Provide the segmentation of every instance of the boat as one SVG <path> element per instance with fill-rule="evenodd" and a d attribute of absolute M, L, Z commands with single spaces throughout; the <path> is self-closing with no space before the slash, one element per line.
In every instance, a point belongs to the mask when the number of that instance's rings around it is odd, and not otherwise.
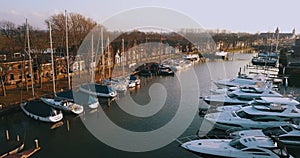
<path fill-rule="evenodd" d="M 98 100 L 97 97 L 89 94 L 78 91 L 71 90 L 67 90 L 62 92 L 56 93 L 56 98 L 64 100 L 68 100 L 84 106 L 88 106 L 89 108 L 94 109 L 98 108 L 100 105 Z"/>
<path fill-rule="evenodd" d="M 193 61 L 199 61 L 199 55 L 197 54 L 185 54 L 187 55 L 183 55 L 183 59 Z"/>
<path fill-rule="evenodd" d="M 130 88 L 137 87 L 135 86 L 140 85 L 140 79 L 139 79 L 135 76 L 134 75 L 130 75 L 129 77 L 129 81 L 128 86 Z"/>
<path fill-rule="evenodd" d="M 53 107 L 67 112 L 71 112 L 75 114 L 79 114 L 83 112 L 83 106 L 80 105 L 75 103 L 75 102 L 65 99 L 49 98 L 41 97 L 40 99 L 45 103 L 48 105 Z"/>
<path fill-rule="evenodd" d="M 220 80 L 216 81 L 214 81 L 214 83 L 218 88 L 231 87 L 236 87 L 250 85 L 260 85 L 265 83 L 268 79 L 267 77 L 261 74 L 253 75 L 239 74 L 236 78 Z"/>
<path fill-rule="evenodd" d="M 230 157 L 245 158 L 253 157 L 268 158 L 280 158 L 285 157 L 287 158 L 292 157 L 288 153 L 285 148 L 277 146 L 277 142 L 268 137 L 262 137 L 250 136 L 246 137 L 231 139 L 203 139 L 190 141 L 183 144 L 180 146 L 186 149 L 193 152 L 213 156 Z"/>
<path fill-rule="evenodd" d="M 174 74 L 174 70 L 173 72 L 172 69 L 169 67 L 164 66 L 160 67 L 160 69 L 159 74 L 163 76 L 174 76 L 175 72 Z"/>
<path fill-rule="evenodd" d="M 117 95 L 117 91 L 112 89 L 112 88 L 106 85 L 99 84 L 95 83 L 91 83 L 87 84 L 81 85 L 79 89 L 83 92 L 88 94 L 97 96 L 102 97 L 107 97 L 111 98 L 112 97 L 116 97 Z"/>
<path fill-rule="evenodd" d="M 235 111 L 227 111 L 211 113 L 204 116 L 205 121 L 206 120 L 217 128 L 223 130 L 231 130 L 254 129 L 261 129 L 269 127 L 276 127 L 290 124 L 292 122 L 298 122 L 300 118 L 300 111 L 299 102 L 295 100 L 291 100 L 289 104 L 273 104 L 273 103 L 268 106 L 264 105 L 254 105 L 242 107 L 242 108 Z M 284 103 L 284 100 L 289 100 L 289 98 L 271 98 L 270 96 L 269 100 L 280 100 Z"/>
<path fill-rule="evenodd" d="M 109 86 L 114 90 L 118 92 L 125 92 L 127 91 L 127 87 L 128 83 L 124 80 L 118 79 L 120 80 L 113 79 L 109 79 L 111 80 L 104 79 L 103 81 L 105 82 L 103 83 Z"/>
<path fill-rule="evenodd" d="M 223 111 L 235 111 L 241 109 L 242 107 L 249 106 L 256 106 L 254 107 L 262 106 L 263 108 L 267 108 L 272 107 L 272 105 L 274 110 L 274 104 L 278 107 L 288 105 L 298 105 L 299 103 L 299 102 L 291 98 L 287 97 L 261 97 L 256 99 L 255 99 L 251 101 L 246 104 L 236 105 L 226 106 L 222 106 L 216 107 L 216 111 L 220 112 Z"/>
<path fill-rule="evenodd" d="M 227 92 L 231 92 L 235 90 L 239 89 L 239 87 L 227 87 L 225 88 L 221 88 L 213 89 L 209 90 L 214 94 L 226 94 Z"/>
<path fill-rule="evenodd" d="M 247 104 L 250 101 L 257 98 L 264 97 L 282 97 L 282 95 L 272 89 L 272 84 L 270 83 L 268 83 L 261 87 L 247 86 L 243 86 L 236 90 L 228 93 L 224 95 L 224 94 L 213 95 L 207 96 L 203 98 L 206 103 L 215 105 L 219 104 L 226 105 Z"/>
<path fill-rule="evenodd" d="M 253 57 L 251 61 L 253 65 L 267 66 L 271 66 L 275 67 L 277 65 L 278 59 L 278 54 L 273 52 L 259 52 L 257 56 Z"/>
<path fill-rule="evenodd" d="M 42 102 L 33 101 L 31 102 L 24 102 L 20 104 L 20 106 L 24 113 L 28 116 L 36 120 L 46 122 L 57 122 L 63 119 L 63 115 L 61 111 L 58 111 Z"/>
<path fill-rule="evenodd" d="M 220 52 L 215 52 L 215 56 L 218 57 L 222 57 L 220 58 L 225 59 L 227 57 L 228 53 L 229 52 L 222 51 L 218 51 Z"/>
<path fill-rule="evenodd" d="M 241 137 L 254 136 L 271 136 L 275 137 L 281 142 L 285 145 L 290 145 L 299 146 L 300 144 L 300 133 L 299 126 L 293 124 L 289 124 L 289 125 L 280 126 L 276 127 L 269 127 L 264 129 L 252 130 L 246 130 L 238 131 L 230 133 L 230 136 L 233 138 Z"/>

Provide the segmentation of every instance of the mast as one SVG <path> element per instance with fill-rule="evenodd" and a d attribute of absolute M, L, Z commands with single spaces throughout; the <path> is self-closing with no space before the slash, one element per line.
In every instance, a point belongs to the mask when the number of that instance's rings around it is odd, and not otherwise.
<path fill-rule="evenodd" d="M 103 42 L 103 29 L 101 26 L 101 45 L 102 59 L 102 76 L 104 80 L 105 76 L 105 71 L 104 73 L 105 69 L 104 58 Z"/>
<path fill-rule="evenodd" d="M 53 53 L 52 38 L 52 32 L 51 23 L 49 20 L 49 34 L 50 38 L 49 36 L 50 40 L 50 47 L 51 55 L 52 73 L 53 87 L 53 91 L 55 96 L 56 95 L 55 80 L 55 76 L 54 72 L 55 74 L 54 67 L 54 60 Z"/>
<path fill-rule="evenodd" d="M 33 78 L 33 72 L 32 61 L 30 51 L 31 49 L 30 48 L 29 33 L 29 29 L 27 19 L 26 20 L 26 29 L 27 39 L 28 51 L 29 59 L 30 69 L 31 77 L 31 81 L 32 95 L 34 99 L 34 93 Z"/>
<path fill-rule="evenodd" d="M 107 45 L 108 49 L 107 47 L 108 55 L 108 69 L 109 71 L 108 76 L 110 80 L 111 77 L 111 73 L 110 60 L 110 55 L 109 44 L 110 40 L 109 42 L 109 35 L 107 41 Z"/>
<path fill-rule="evenodd" d="M 95 71 L 94 69 L 95 65 L 95 61 L 94 57 L 95 59 L 94 51 L 93 42 L 94 44 L 93 39 L 93 33 L 91 39 L 91 45 L 92 43 L 91 47 L 92 51 L 92 61 L 91 65 L 92 69 L 91 72 L 92 70 L 91 74 L 92 72 L 91 79 L 91 83 L 93 83 L 95 76 L 94 72 L 95 74 L 94 70 Z"/>
<path fill-rule="evenodd" d="M 67 61 L 67 71 L 68 75 L 67 73 L 68 79 L 68 88 L 71 89 L 70 78 L 69 72 L 70 74 L 69 69 L 69 56 L 68 41 L 68 31 L 67 20 L 68 20 L 67 16 L 67 12 L 65 9 L 65 23 L 66 37 L 66 47 Z"/>
<path fill-rule="evenodd" d="M 124 70 L 125 72 L 124 67 L 125 63 L 124 62 L 125 55 L 124 48 L 124 40 L 122 37 L 122 57 L 121 55 L 122 63 L 122 74 L 123 78 L 125 75 L 124 72 L 125 74 Z"/>

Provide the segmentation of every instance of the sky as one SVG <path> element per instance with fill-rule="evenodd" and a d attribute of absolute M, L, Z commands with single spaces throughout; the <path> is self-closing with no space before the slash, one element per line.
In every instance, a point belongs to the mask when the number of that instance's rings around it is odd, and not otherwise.
<path fill-rule="evenodd" d="M 273 32 L 278 26 L 281 32 L 292 32 L 293 27 L 299 35 L 300 27 L 300 16 L 299 11 L 300 1 L 296 0 L 104 0 L 22 0 L 2 0 L 0 7 L 0 21 L 5 20 L 11 21 L 18 25 L 24 23 L 26 18 L 32 26 L 42 29 L 46 29 L 46 25 L 44 21 L 52 15 L 64 12 L 64 10 L 71 12 L 78 13 L 91 18 L 100 24 L 111 17 L 125 10 L 129 10 L 139 7 L 146 7 L 150 6 L 167 8 L 185 15 L 197 22 L 205 29 L 224 29 L 236 32 L 247 32 L 251 33 L 264 32 Z"/>

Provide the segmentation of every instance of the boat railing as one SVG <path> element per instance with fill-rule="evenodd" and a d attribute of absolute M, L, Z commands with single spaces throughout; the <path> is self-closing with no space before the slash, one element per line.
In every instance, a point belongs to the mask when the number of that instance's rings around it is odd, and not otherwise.
<path fill-rule="evenodd" d="M 183 144 L 190 141 L 194 140 L 198 140 L 200 138 L 196 135 L 191 135 L 189 136 L 181 137 L 176 139 L 176 140 L 179 144 Z"/>

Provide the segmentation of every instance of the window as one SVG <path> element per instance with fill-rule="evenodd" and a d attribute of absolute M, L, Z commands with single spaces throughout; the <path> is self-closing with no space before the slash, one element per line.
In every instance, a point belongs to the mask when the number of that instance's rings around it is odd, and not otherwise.
<path fill-rule="evenodd" d="M 21 57 L 21 53 L 14 53 L 14 58 L 20 58 Z"/>
<path fill-rule="evenodd" d="M 19 64 L 18 67 L 18 69 L 21 69 L 22 68 L 22 64 Z"/>
<path fill-rule="evenodd" d="M 14 80 L 14 74 L 10 74 L 10 80 Z"/>
<path fill-rule="evenodd" d="M 233 93 L 228 93 L 228 97 L 233 98 L 235 98 L 237 95 Z"/>
<path fill-rule="evenodd" d="M 244 148 L 246 148 L 246 146 L 241 143 L 240 140 L 241 139 L 236 139 L 232 140 L 229 144 L 230 146 L 236 148 L 236 149 L 240 149 L 240 150 Z"/>
<path fill-rule="evenodd" d="M 239 110 L 235 113 L 241 118 L 245 118 L 250 119 L 254 116 L 252 116 L 241 110 Z"/>
<path fill-rule="evenodd" d="M 293 130 L 293 128 L 289 126 L 282 126 L 282 130 L 283 129 L 287 132 L 289 132 Z"/>
<path fill-rule="evenodd" d="M 267 135 L 273 135 L 277 136 L 282 134 L 286 134 L 283 130 L 282 131 L 280 127 L 269 127 L 262 130 L 262 131 L 265 135 L 269 136 Z"/>
<path fill-rule="evenodd" d="M 22 79 L 22 74 L 21 73 L 18 75 L 20 80 Z"/>

